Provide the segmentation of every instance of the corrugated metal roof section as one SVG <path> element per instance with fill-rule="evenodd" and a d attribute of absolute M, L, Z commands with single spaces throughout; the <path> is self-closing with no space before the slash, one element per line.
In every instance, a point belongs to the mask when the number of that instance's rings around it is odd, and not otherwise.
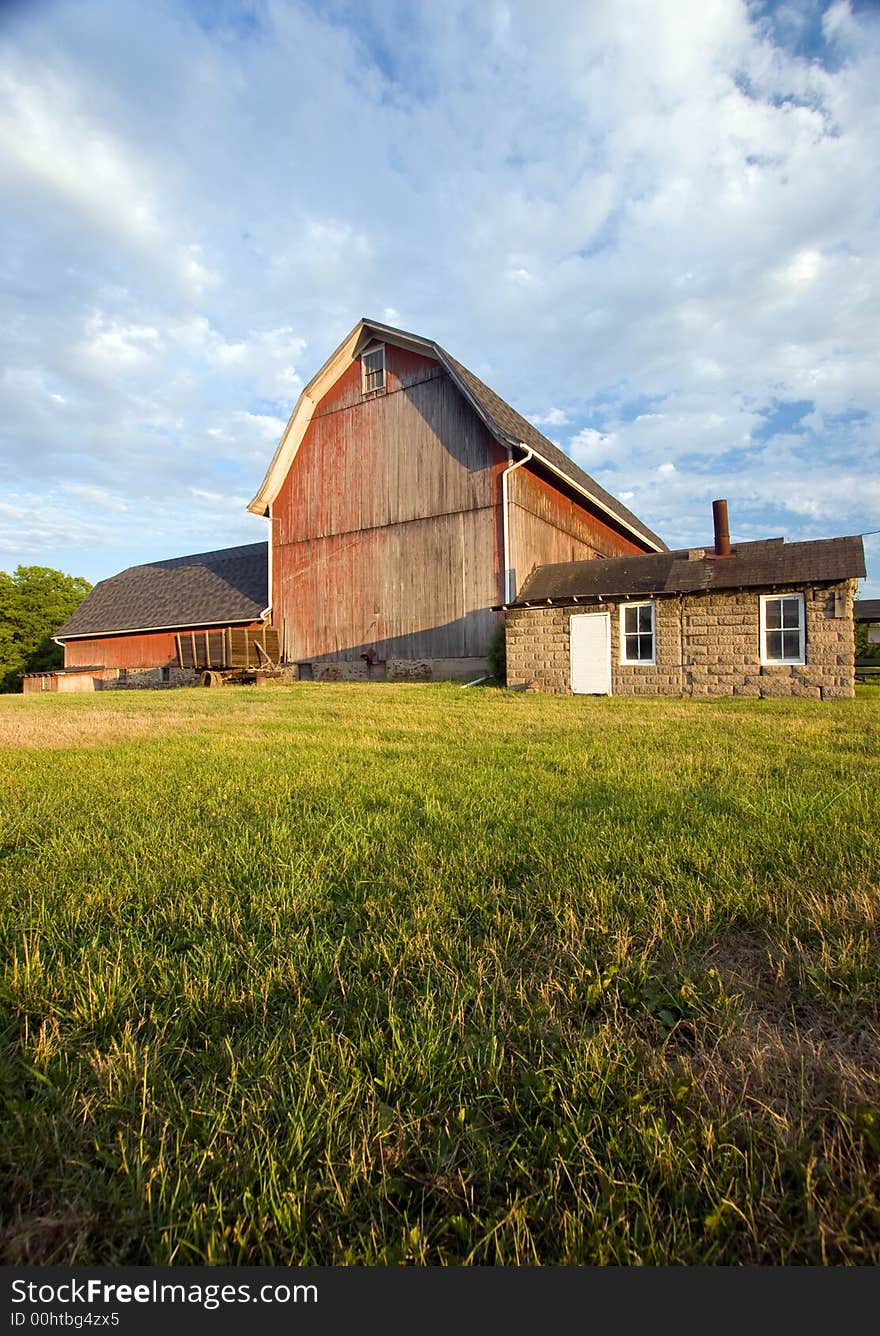
<path fill-rule="evenodd" d="M 880 623 L 880 599 L 873 600 L 856 600 L 854 603 L 854 614 L 855 620 L 862 622 L 876 622 Z"/>
<path fill-rule="evenodd" d="M 819 583 L 865 577 L 864 549 L 860 536 L 791 543 L 775 540 L 736 544 L 730 557 L 715 559 L 710 548 L 703 550 L 709 555 L 697 555 L 695 549 L 643 555 L 540 566 L 528 577 L 512 606 L 519 607 L 541 602 L 591 597 L 642 596 L 696 592 L 707 590 Z"/>
<path fill-rule="evenodd" d="M 98 584 L 55 636 L 60 639 L 96 636 L 117 633 L 257 621 L 268 604 L 268 543 L 262 542 L 134 566 Z"/>

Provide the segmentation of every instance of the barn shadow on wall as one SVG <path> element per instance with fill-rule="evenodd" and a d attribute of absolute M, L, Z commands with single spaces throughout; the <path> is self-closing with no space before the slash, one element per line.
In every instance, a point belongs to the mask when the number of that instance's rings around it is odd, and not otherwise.
<path fill-rule="evenodd" d="M 400 392 L 422 419 L 435 443 L 441 446 L 449 457 L 470 474 L 481 474 L 486 468 L 485 458 L 480 458 L 478 443 L 481 439 L 488 440 L 488 432 L 475 412 L 466 405 L 466 419 L 472 424 L 473 432 L 461 432 L 462 408 L 457 402 L 454 415 L 450 413 L 448 400 L 432 391 L 432 383 L 439 379 L 441 375 L 433 375 L 413 384 L 402 386 Z M 501 459 L 500 446 L 497 451 Z"/>

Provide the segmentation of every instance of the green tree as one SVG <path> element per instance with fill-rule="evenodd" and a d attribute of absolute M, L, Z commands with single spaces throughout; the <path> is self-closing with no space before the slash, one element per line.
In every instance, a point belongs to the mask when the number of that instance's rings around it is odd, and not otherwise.
<path fill-rule="evenodd" d="M 880 644 L 870 643 L 868 639 L 868 623 L 855 622 L 855 652 L 856 658 L 861 660 L 868 659 L 880 660 Z"/>
<path fill-rule="evenodd" d="M 67 575 L 57 570 L 35 566 L 18 566 L 13 574 L 0 571 L 0 692 L 19 691 L 21 675 L 31 672 L 49 671 L 63 664 L 63 650 L 52 641 L 52 637 L 91 590 L 91 585 L 84 579 Z"/>

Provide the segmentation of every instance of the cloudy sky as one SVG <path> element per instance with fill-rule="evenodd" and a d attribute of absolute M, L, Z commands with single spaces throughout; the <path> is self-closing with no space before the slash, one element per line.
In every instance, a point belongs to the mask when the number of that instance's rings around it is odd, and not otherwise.
<path fill-rule="evenodd" d="M 47 564 L 96 581 L 130 564 L 263 538 L 266 524 L 246 513 L 300 389 L 363 314 L 441 341 L 675 547 L 711 538 L 711 498 L 729 498 L 732 537 L 825 537 L 880 529 L 880 377 L 877 364 L 880 261 L 880 8 L 844 0 L 699 0 L 58 0 L 0 1 L 0 270 L 2 277 L 0 568 Z M 870 577 L 861 592 L 880 597 L 880 534 L 865 539 Z"/>

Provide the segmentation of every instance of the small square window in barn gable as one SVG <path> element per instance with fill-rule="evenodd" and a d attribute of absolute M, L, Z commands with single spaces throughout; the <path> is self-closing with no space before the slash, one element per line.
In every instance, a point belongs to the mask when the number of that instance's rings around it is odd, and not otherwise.
<path fill-rule="evenodd" d="M 361 357 L 362 381 L 362 393 L 366 396 L 376 394 L 386 390 L 385 345 L 375 345 L 364 351 Z"/>

